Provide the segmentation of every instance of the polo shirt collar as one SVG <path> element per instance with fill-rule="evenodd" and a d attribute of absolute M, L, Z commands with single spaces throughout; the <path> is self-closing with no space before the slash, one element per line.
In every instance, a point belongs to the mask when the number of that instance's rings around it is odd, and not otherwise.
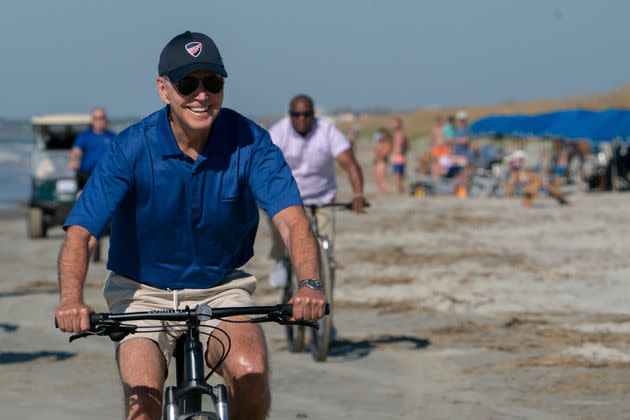
<path fill-rule="evenodd" d="M 158 142 L 158 146 L 160 153 L 163 157 L 170 157 L 182 155 L 184 154 L 179 148 L 168 119 L 169 110 L 169 106 L 167 105 L 159 111 L 157 123 L 158 132 L 161 138 Z"/>
<path fill-rule="evenodd" d="M 157 121 L 157 130 L 161 137 L 158 146 L 160 154 L 164 157 L 184 156 L 184 154 L 179 147 L 172 131 L 168 116 L 170 109 L 168 104 L 159 111 Z M 221 141 L 227 128 L 224 116 L 223 108 L 222 107 L 214 122 L 213 122 L 208 141 L 200 155 L 200 162 L 208 158 L 211 154 L 211 148 L 216 147 L 216 143 Z"/>

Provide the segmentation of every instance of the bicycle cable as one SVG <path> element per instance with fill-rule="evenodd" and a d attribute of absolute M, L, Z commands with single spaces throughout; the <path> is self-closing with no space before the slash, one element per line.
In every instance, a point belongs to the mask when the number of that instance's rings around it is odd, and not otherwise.
<path fill-rule="evenodd" d="M 203 331 L 199 330 L 199 334 L 215 340 L 220 344 L 221 348 L 220 352 L 221 356 L 213 367 L 208 364 L 209 372 L 205 378 L 206 381 L 213 375 L 224 362 L 231 349 L 231 339 L 225 330 L 217 326 L 206 326 L 202 325 L 198 328 L 203 328 L 212 329 L 212 332 Z M 147 326 L 139 326 L 138 329 L 140 329 L 144 332 L 161 332 L 178 331 L 185 332 L 187 326 L 183 325 L 178 328 L 169 327 Z M 228 343 L 227 348 L 224 342 L 213 334 L 215 330 L 221 331 L 226 338 Z"/>
<path fill-rule="evenodd" d="M 205 380 L 207 381 L 218 369 L 222 365 L 226 359 L 231 349 L 231 339 L 227 332 L 220 327 L 216 326 L 211 333 L 202 332 L 203 334 L 208 335 L 209 338 L 214 338 L 221 346 L 221 356 L 214 366 L 208 366 L 210 369 L 209 373 L 206 375 Z M 224 334 L 227 340 L 227 350 L 224 342 L 213 334 L 217 330 Z"/>

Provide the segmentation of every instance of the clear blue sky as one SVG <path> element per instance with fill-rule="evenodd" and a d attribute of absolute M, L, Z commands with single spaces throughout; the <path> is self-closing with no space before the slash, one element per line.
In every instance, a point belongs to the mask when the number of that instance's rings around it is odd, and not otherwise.
<path fill-rule="evenodd" d="M 442 106 L 491 103 L 555 97 L 570 97 L 611 90 L 630 82 L 630 48 L 628 44 L 629 1 L 616 0 L 351 0 L 150 1 L 144 0 L 3 0 L 0 6 L 0 117 L 19 118 L 39 113 L 88 111 L 94 105 L 106 106 L 111 116 L 142 116 L 161 106 L 155 87 L 158 55 L 166 42 L 186 29 L 208 33 L 218 44 L 229 74 L 224 105 L 251 116 L 274 115 L 285 111 L 290 96 L 306 91 L 325 109 L 380 106 L 403 110 L 432 105 Z"/>

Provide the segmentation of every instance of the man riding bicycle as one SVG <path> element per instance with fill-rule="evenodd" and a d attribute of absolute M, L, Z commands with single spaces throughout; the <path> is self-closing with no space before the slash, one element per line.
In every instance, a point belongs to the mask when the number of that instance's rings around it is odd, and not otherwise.
<path fill-rule="evenodd" d="M 288 115 L 271 127 L 269 131 L 273 142 L 281 149 L 296 181 L 305 204 L 327 204 L 334 201 L 337 191 L 334 169 L 336 160 L 346 172 L 353 191 L 352 210 L 362 214 L 366 203 L 363 193 L 363 178 L 362 171 L 353 153 L 351 144 L 343 134 L 330 122 L 315 117 L 314 103 L 311 97 L 302 94 L 296 96 L 290 101 Z M 285 250 L 281 238 L 276 230 L 272 228 L 272 248 L 269 256 L 276 261 L 269 282 L 276 287 L 282 287 L 286 281 L 287 273 L 282 260 Z M 319 230 L 332 244 L 334 241 L 334 213 L 332 208 L 322 208 L 317 214 Z"/>
<path fill-rule="evenodd" d="M 66 234 L 59 258 L 60 302 L 55 314 L 61 331 L 78 332 L 89 330 L 91 308 L 84 303 L 83 290 L 90 254 L 111 218 L 110 252 L 107 266 L 111 271 L 103 291 L 111 312 L 130 312 L 190 307 L 205 303 L 211 306 L 253 306 L 254 277 L 237 269 L 251 258 L 259 219 L 258 205 L 268 213 L 289 249 L 300 279 L 309 280 L 292 298 L 294 320 L 314 320 L 324 316 L 325 296 L 313 285 L 319 278 L 316 243 L 309 229 L 298 188 L 280 150 L 272 143 L 268 133 L 253 122 L 233 110 L 222 108 L 224 79 L 227 75 L 221 56 L 214 42 L 204 34 L 187 32 L 174 37 L 164 48 L 159 59 L 157 85 L 159 94 L 166 106 L 119 134 L 92 174 L 65 224 Z M 176 336 L 163 331 L 135 333 L 117 344 L 117 360 L 124 391 L 126 419 L 158 419 L 161 415 L 161 395 Z M 267 417 L 270 405 L 268 354 L 262 330 L 258 324 L 218 322 L 231 339 L 231 352 L 218 370 L 230 389 L 230 419 L 262 419 Z M 224 351 L 218 337 L 208 337 L 205 352 L 206 364 L 214 367 Z M 217 326 L 215 320 L 203 325 Z"/>

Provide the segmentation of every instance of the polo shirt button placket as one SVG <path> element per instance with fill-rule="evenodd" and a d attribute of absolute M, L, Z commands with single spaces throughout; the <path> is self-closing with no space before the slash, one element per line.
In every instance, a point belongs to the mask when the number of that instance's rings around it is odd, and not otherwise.
<path fill-rule="evenodd" d="M 193 186 L 193 193 L 192 191 L 193 198 L 196 198 L 198 189 L 197 191 L 198 186 L 197 186 L 195 181 L 195 177 L 198 173 L 199 172 L 197 168 L 192 169 L 191 182 Z"/>
<path fill-rule="evenodd" d="M 192 206 L 191 210 L 192 214 L 192 219 L 195 225 L 199 222 L 200 218 L 200 203 L 199 196 L 198 192 L 200 187 L 198 183 L 199 169 L 195 167 L 192 169 L 191 174 L 192 198 Z"/>

